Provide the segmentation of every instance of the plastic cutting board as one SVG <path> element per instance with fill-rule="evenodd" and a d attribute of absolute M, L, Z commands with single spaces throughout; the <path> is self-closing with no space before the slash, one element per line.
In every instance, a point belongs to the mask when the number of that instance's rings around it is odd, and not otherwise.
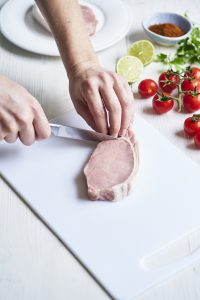
<path fill-rule="evenodd" d="M 130 196 L 120 202 L 112 203 L 99 201 L 95 202 L 87 200 L 87 193 L 86 184 L 83 174 L 83 168 L 96 144 L 92 142 L 84 142 L 52 137 L 46 141 L 36 143 L 29 148 L 17 142 L 13 144 L 0 143 L 0 170 L 3 175 L 25 200 L 84 264 L 114 299 L 128 300 L 175 273 L 200 258 L 199 244 L 193 253 L 179 257 L 175 261 L 149 268 L 145 263 L 148 257 L 177 240 L 200 227 L 200 205 L 199 188 L 200 168 L 137 114 L 135 122 L 135 131 L 140 143 L 141 157 L 140 169 L 135 182 L 135 186 Z M 75 112 L 69 112 L 55 121 L 79 127 L 87 127 Z"/>

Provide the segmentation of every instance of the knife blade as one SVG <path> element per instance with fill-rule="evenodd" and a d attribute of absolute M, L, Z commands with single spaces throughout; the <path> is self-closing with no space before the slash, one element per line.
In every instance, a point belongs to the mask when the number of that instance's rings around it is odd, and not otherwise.
<path fill-rule="evenodd" d="M 96 132 L 91 130 L 87 130 L 79 128 L 69 126 L 65 126 L 60 124 L 56 124 L 50 123 L 48 124 L 50 125 L 52 134 L 59 137 L 63 137 L 72 139 L 81 140 L 94 141 L 98 141 L 113 140 L 117 138 L 104 134 Z"/>

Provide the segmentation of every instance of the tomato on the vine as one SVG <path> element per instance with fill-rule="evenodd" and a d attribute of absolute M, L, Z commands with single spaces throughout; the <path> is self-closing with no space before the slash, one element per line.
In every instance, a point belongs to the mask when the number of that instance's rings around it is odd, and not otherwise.
<path fill-rule="evenodd" d="M 167 112 L 171 110 L 172 109 L 174 105 L 174 101 L 170 96 L 168 93 L 163 93 L 161 94 L 157 94 L 153 97 L 153 101 L 152 102 L 153 108 L 158 114 L 162 114 Z"/>
<path fill-rule="evenodd" d="M 200 148 L 200 133 L 199 133 L 195 135 L 194 140 L 195 144 L 197 148 Z"/>
<path fill-rule="evenodd" d="M 184 122 L 184 130 L 187 135 L 191 137 L 195 136 L 198 133 L 200 133 L 200 114 L 195 114 L 191 117 L 187 118 Z"/>
<path fill-rule="evenodd" d="M 193 94 L 191 91 L 190 93 L 184 94 L 183 99 L 183 105 L 185 109 L 189 112 L 194 112 L 200 109 L 200 94 L 196 93 Z"/>
<path fill-rule="evenodd" d="M 143 80 L 139 83 L 138 88 L 138 93 L 144 98 L 148 98 L 155 95 L 157 90 L 158 90 L 158 86 L 156 82 L 154 80 L 150 79 L 146 79 L 144 80 Z"/>
<path fill-rule="evenodd" d="M 190 66 L 186 68 L 186 71 L 184 77 L 188 78 L 187 77 L 200 80 L 200 68 L 196 67 L 190 67 Z"/>
<path fill-rule="evenodd" d="M 158 80 L 160 88 L 165 92 L 170 93 L 176 88 L 179 82 L 179 78 L 177 74 L 175 74 L 171 71 L 169 69 L 169 71 L 161 73 L 160 77 L 159 75 L 159 80 Z"/>
<path fill-rule="evenodd" d="M 182 92 L 187 92 L 194 91 L 196 88 L 196 92 L 200 92 L 200 80 L 196 79 L 191 80 L 190 78 L 185 78 L 187 79 L 184 79 L 181 85 L 181 88 Z"/>

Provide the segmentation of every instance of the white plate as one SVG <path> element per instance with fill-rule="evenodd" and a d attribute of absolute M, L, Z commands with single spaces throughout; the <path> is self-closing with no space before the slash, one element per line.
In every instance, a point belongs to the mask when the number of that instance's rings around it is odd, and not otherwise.
<path fill-rule="evenodd" d="M 3 7 L 0 12 L 0 25 L 1 31 L 7 39 L 16 45 L 29 51 L 41 54 L 55 56 L 60 56 L 55 42 L 51 34 L 40 25 L 32 16 L 32 7 L 35 2 L 32 0 L 9 0 Z M 126 35 L 131 25 L 131 13 L 121 0 L 109 0 L 109 1 L 93 0 L 89 1 L 80 1 L 81 4 L 86 4 L 92 8 L 100 24 L 95 35 L 91 39 L 95 51 L 100 51 L 116 43 Z"/>

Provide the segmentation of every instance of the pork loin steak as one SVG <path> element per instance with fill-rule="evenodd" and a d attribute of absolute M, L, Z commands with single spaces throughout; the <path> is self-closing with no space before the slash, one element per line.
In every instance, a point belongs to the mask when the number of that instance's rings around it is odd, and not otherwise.
<path fill-rule="evenodd" d="M 85 20 L 86 28 L 89 35 L 90 36 L 94 35 L 96 31 L 97 21 L 97 20 L 93 11 L 88 6 L 82 5 L 81 4 L 81 8 L 84 20 Z"/>
<path fill-rule="evenodd" d="M 92 9 L 87 6 L 83 5 L 80 5 L 82 13 L 86 26 L 87 31 L 90 36 L 94 35 L 96 31 L 97 24 L 98 22 L 94 13 Z M 33 5 L 32 12 L 34 18 L 47 30 L 51 32 L 51 30 L 48 24 L 44 18 L 37 5 Z"/>
<path fill-rule="evenodd" d="M 138 169 L 139 163 L 139 156 L 138 145 L 135 140 L 131 141 L 127 138 L 119 138 L 119 139 L 100 142 L 95 150 L 92 154 L 87 164 L 84 169 L 84 173 L 86 178 L 88 189 L 88 195 L 91 200 L 103 200 L 116 201 L 120 200 L 129 194 L 136 174 Z"/>

